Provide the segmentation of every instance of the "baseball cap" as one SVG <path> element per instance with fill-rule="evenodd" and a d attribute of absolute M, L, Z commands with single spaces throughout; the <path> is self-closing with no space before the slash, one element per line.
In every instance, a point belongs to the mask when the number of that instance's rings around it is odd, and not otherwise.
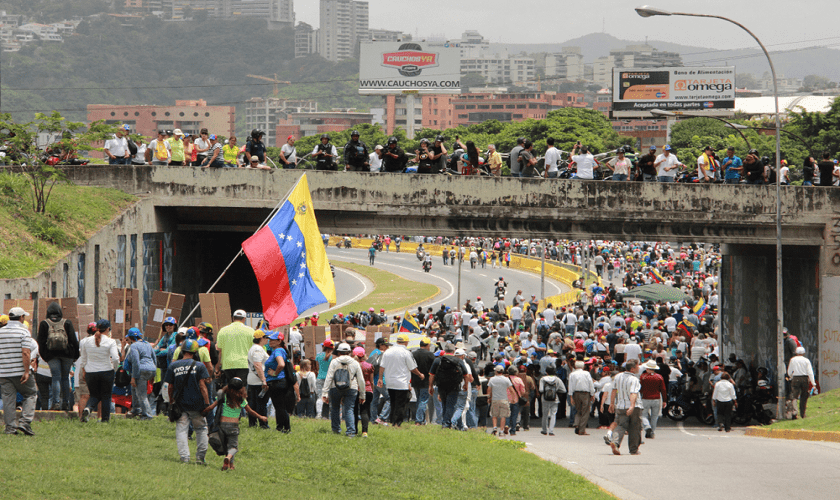
<path fill-rule="evenodd" d="M 500 365 L 496 365 L 494 369 L 497 372 L 503 372 L 504 370 L 504 366 Z"/>
<path fill-rule="evenodd" d="M 323 342 L 322 346 L 325 348 L 334 348 L 334 344 L 332 340 L 331 339 L 327 339 Z"/>
<path fill-rule="evenodd" d="M 198 342 L 192 339 L 186 339 L 182 345 L 182 352 L 188 352 L 193 353 L 197 352 L 199 347 Z"/>
<path fill-rule="evenodd" d="M 466 355 L 466 352 L 462 349 L 456 349 L 453 355 L 460 356 Z"/>
<path fill-rule="evenodd" d="M 654 145 L 651 145 L 649 149 L 651 150 L 655 150 L 658 148 Z"/>
<path fill-rule="evenodd" d="M 96 325 L 98 330 L 102 330 L 103 331 L 108 329 L 111 328 L 111 324 L 109 320 L 105 319 L 101 319 L 99 320 L 98 320 Z"/>
<path fill-rule="evenodd" d="M 201 322 L 198 327 L 200 332 L 212 332 L 213 330 L 213 326 L 211 323 L 207 322 Z"/>
<path fill-rule="evenodd" d="M 210 341 L 204 338 L 200 338 L 199 337 L 198 342 L 199 347 L 203 347 L 211 343 L 210 342 Z"/>
<path fill-rule="evenodd" d="M 470 351 L 467 355 L 468 357 L 472 359 L 477 358 L 477 355 L 475 351 Z"/>
<path fill-rule="evenodd" d="M 142 333 L 138 328 L 134 327 L 127 332 L 126 336 L 130 338 L 142 338 Z"/>
<path fill-rule="evenodd" d="M 122 128 L 127 131 L 131 129 L 130 125 L 126 124 L 123 124 Z"/>
<path fill-rule="evenodd" d="M 265 333 L 263 330 L 259 329 L 254 331 L 254 337 L 255 339 L 259 339 L 265 337 Z"/>
<path fill-rule="evenodd" d="M 351 348 L 349 344 L 345 342 L 341 342 L 338 346 L 336 350 L 338 352 L 351 352 Z"/>
<path fill-rule="evenodd" d="M 209 134 L 209 139 L 212 140 L 216 140 L 217 136 L 215 134 L 211 134 L 210 136 Z"/>
<path fill-rule="evenodd" d="M 402 343 L 406 343 L 409 341 L 409 337 L 408 335 L 403 333 L 404 334 L 399 334 L 397 337 L 397 342 Z"/>
<path fill-rule="evenodd" d="M 383 146 L 379 145 L 376 145 L 374 149 L 376 150 L 380 150 L 384 149 Z"/>
<path fill-rule="evenodd" d="M 233 317 L 236 318 L 243 318 L 247 317 L 247 315 L 245 311 L 241 309 L 237 309 L 233 314 Z"/>
<path fill-rule="evenodd" d="M 273 340 L 284 340 L 284 334 L 278 331 L 276 331 L 266 335 L 268 339 Z"/>
<path fill-rule="evenodd" d="M 428 337 L 425 336 L 420 339 L 420 344 L 423 345 L 428 345 L 431 343 L 431 339 Z"/>
<path fill-rule="evenodd" d="M 9 310 L 8 316 L 13 317 L 22 317 L 27 316 L 30 314 L 23 309 L 24 308 L 18 307 L 14 307 Z"/>
<path fill-rule="evenodd" d="M 669 145 L 665 145 L 664 148 L 664 150 L 669 151 L 671 150 L 671 146 Z"/>
<path fill-rule="evenodd" d="M 353 349 L 353 355 L 356 356 L 365 356 L 366 353 L 364 348 L 362 347 L 357 347 Z"/>

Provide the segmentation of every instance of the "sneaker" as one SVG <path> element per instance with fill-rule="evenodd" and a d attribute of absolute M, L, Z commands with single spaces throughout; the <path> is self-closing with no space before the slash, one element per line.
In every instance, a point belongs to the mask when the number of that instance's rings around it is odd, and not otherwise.
<path fill-rule="evenodd" d="M 611 444 L 611 440 L 610 433 L 608 433 L 603 436 L 603 437 L 605 444 L 609 446 Z"/>
<path fill-rule="evenodd" d="M 363 438 L 367 438 L 368 437 L 368 433 L 367 432 L 363 432 L 362 435 Z"/>
<path fill-rule="evenodd" d="M 133 412 L 129 412 L 125 414 L 125 418 L 128 419 L 132 419 L 138 416 L 138 414 Z"/>
<path fill-rule="evenodd" d="M 645 432 L 645 438 L 651 438 L 652 433 L 651 430 L 652 429 L 646 429 Z"/>
<path fill-rule="evenodd" d="M 551 432 L 547 435 L 551 436 L 555 436 L 555 433 Z"/>
<path fill-rule="evenodd" d="M 224 471 L 226 471 L 232 468 L 231 466 L 230 459 L 231 458 L 225 457 L 223 466 L 221 470 Z"/>
<path fill-rule="evenodd" d="M 510 428 L 506 425 L 507 426 L 504 426 L 503 434 L 506 435 L 510 434 L 509 433 Z"/>
<path fill-rule="evenodd" d="M 190 458 L 186 457 L 188 458 L 181 457 L 180 460 L 181 463 L 185 464 L 189 464 L 190 462 Z"/>
<path fill-rule="evenodd" d="M 35 434 L 30 425 L 30 424 L 26 423 L 22 425 L 17 428 L 24 434 L 28 436 L 34 436 Z"/>
<path fill-rule="evenodd" d="M 89 407 L 85 407 L 82 413 L 81 417 L 81 421 L 85 423 L 89 421 L 89 417 L 91 412 Z"/>
<path fill-rule="evenodd" d="M 498 433 L 498 429 L 496 428 L 494 428 L 491 433 L 491 435 L 496 436 Z"/>
<path fill-rule="evenodd" d="M 204 459 L 198 460 L 198 459 L 193 463 L 198 466 L 205 466 L 209 465 L 207 463 Z"/>
<path fill-rule="evenodd" d="M 619 449 L 616 444 L 611 442 L 610 445 L 611 449 L 613 454 L 618 456 L 620 453 Z"/>
<path fill-rule="evenodd" d="M 547 435 L 547 432 L 545 431 L 541 431 L 539 432 L 543 435 Z"/>

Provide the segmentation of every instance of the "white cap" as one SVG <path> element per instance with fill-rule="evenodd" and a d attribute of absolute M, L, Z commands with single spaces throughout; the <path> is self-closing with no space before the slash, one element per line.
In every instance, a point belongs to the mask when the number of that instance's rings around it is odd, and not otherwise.
<path fill-rule="evenodd" d="M 345 342 L 343 342 L 338 345 L 336 352 L 351 352 L 351 348 L 349 344 Z"/>
<path fill-rule="evenodd" d="M 462 356 L 466 355 L 466 352 L 462 349 L 458 348 L 460 349 L 456 349 L 454 355 L 458 356 Z"/>
<path fill-rule="evenodd" d="M 236 318 L 246 318 L 247 316 L 246 312 L 240 308 L 233 313 L 233 317 Z"/>
<path fill-rule="evenodd" d="M 804 355 L 806 351 L 805 348 L 800 346 L 796 348 L 795 353 L 797 355 Z"/>
<path fill-rule="evenodd" d="M 13 317 L 20 317 L 29 316 L 29 313 L 24 310 L 23 308 L 19 307 L 14 307 L 9 310 L 8 316 Z"/>

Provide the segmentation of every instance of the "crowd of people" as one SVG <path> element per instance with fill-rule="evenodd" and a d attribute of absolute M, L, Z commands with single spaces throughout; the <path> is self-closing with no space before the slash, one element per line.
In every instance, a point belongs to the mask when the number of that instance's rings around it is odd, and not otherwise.
<path fill-rule="evenodd" d="M 617 455 L 625 433 L 633 455 L 645 439 L 653 439 L 662 409 L 679 394 L 698 394 L 711 400 L 720 429 L 730 431 L 733 410 L 740 398 L 770 381 L 767 370 L 731 356 L 722 360 L 717 311 L 717 270 L 720 258 L 715 247 L 619 242 L 469 238 L 447 243 L 529 254 L 542 248 L 554 259 L 590 262 L 605 281 L 581 288 L 575 303 L 541 305 L 536 296 L 511 290 L 502 276 L 493 284 L 491 301 L 477 300 L 454 306 L 421 307 L 408 318 L 387 316 L 384 310 L 334 315 L 327 323 L 345 325 L 341 338 L 327 339 L 307 353 L 300 328 L 322 321 L 316 314 L 290 326 L 289 332 L 247 327 L 245 310 L 234 311 L 232 322 L 216 333 L 212 324 L 178 328 L 177 318 L 165 318 L 159 337 L 150 343 L 136 327 L 128 331 L 123 342 L 112 337 L 108 319 L 89 324 L 82 339 L 56 303 L 50 305 L 33 338 L 24 309 L 12 307 L 0 328 L 0 384 L 4 408 L 22 407 L 20 419 L 11 411 L 4 412 L 6 434 L 34 434 L 31 424 L 35 409 L 71 410 L 77 405 L 84 423 L 97 411 L 101 422 L 110 422 L 112 410 L 125 411 L 125 417 L 147 420 L 164 413 L 176 424 L 176 445 L 182 462 L 191 461 L 188 435 L 196 434 L 195 462 L 204 464 L 208 446 L 224 457 L 224 469 L 235 469 L 240 419 L 247 415 L 250 427 L 268 428 L 268 417 L 273 415 L 277 432 L 292 431 L 290 416 L 330 419 L 332 431 L 352 436 L 367 436 L 371 425 L 439 425 L 446 429 L 484 429 L 500 437 L 530 430 L 532 419 L 544 435 L 555 435 L 558 419 L 566 419 L 577 435 L 586 437 L 592 417 L 605 432 L 605 441 Z M 796 338 L 786 334 L 785 348 L 792 399 L 800 399 L 800 416 L 805 417 L 808 394 L 816 384 L 811 366 Z M 624 298 L 631 288 L 646 283 L 664 283 L 679 289 L 685 294 L 679 301 L 642 301 Z M 355 337 L 365 326 L 388 326 L 395 336 L 383 335 L 369 346 Z"/>

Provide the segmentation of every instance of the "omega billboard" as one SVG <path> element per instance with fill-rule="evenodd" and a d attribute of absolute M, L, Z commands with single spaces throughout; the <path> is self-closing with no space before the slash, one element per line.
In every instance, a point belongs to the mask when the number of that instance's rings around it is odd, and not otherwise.
<path fill-rule="evenodd" d="M 735 67 L 664 67 L 643 69 L 635 68 L 617 68 L 613 70 L 613 99 L 612 110 L 617 111 L 645 111 L 650 109 L 673 110 L 700 110 L 733 109 L 735 104 Z"/>

